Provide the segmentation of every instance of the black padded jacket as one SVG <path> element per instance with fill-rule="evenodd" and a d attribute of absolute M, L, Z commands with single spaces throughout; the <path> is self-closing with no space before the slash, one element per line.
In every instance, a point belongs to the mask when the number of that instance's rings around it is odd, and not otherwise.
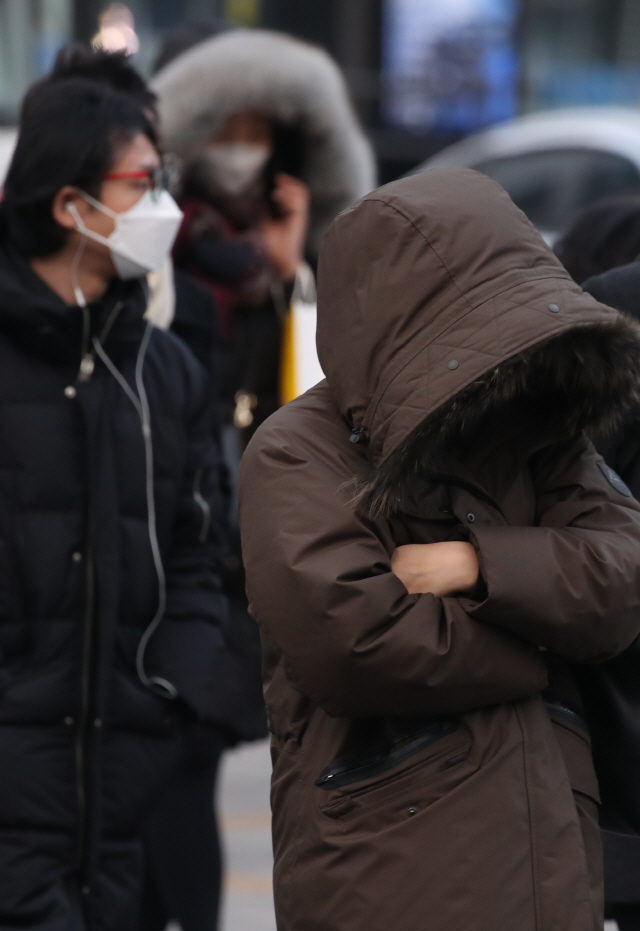
<path fill-rule="evenodd" d="M 0 927 L 59 931 L 126 931 L 135 927 L 139 861 L 138 831 L 179 750 L 181 722 L 190 715 L 216 717 L 216 665 L 224 662 L 226 608 L 217 570 L 222 542 L 216 534 L 220 464 L 211 437 L 208 387 L 204 370 L 178 338 L 144 324 L 146 297 L 140 281 L 114 282 L 103 299 L 84 311 L 64 304 L 0 238 Z M 161 594 L 149 527 L 148 491 L 152 486 L 158 548 L 166 578 L 166 608 L 154 629 Z M 137 362 L 150 413 L 152 463 L 148 459 L 138 409 Z M 92 337 L 100 338 L 109 363 L 97 351 Z M 147 481 L 147 467 L 152 466 L 153 485 Z"/>

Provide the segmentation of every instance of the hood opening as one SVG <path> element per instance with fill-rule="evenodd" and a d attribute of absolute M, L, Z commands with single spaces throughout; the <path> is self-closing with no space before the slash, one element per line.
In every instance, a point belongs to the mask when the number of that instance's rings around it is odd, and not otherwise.
<path fill-rule="evenodd" d="M 585 432 L 592 436 L 604 435 L 614 429 L 640 402 L 640 324 L 621 315 L 612 322 L 572 328 L 541 342 L 505 360 L 478 378 L 426 417 L 376 469 L 372 464 L 348 483 L 354 505 L 367 516 L 388 518 L 398 509 L 408 482 L 417 475 L 428 476 L 446 469 L 449 462 L 460 460 L 475 442 L 487 442 L 487 436 L 503 428 L 506 422 L 519 422 L 535 444 L 536 437 L 570 437 Z"/>
<path fill-rule="evenodd" d="M 343 77 L 335 62 L 322 50 L 290 36 L 267 30 L 236 29 L 211 38 L 190 49 L 157 74 L 152 85 L 157 95 L 166 148 L 177 155 L 187 164 L 230 115 L 250 109 L 259 113 L 276 125 L 275 149 L 287 148 L 286 164 L 279 168 L 295 174 L 295 160 L 301 161 L 299 177 L 309 185 L 311 195 L 310 250 L 315 253 L 329 224 L 338 213 L 374 187 L 376 170 L 373 150 L 360 126 Z M 290 131 L 302 134 L 300 141 L 285 138 Z"/>

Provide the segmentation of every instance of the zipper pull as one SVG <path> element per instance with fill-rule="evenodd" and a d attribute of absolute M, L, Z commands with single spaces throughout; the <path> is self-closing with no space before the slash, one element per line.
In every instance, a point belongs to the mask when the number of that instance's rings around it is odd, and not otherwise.
<path fill-rule="evenodd" d="M 78 381 L 83 382 L 88 381 L 93 373 L 95 366 L 95 361 L 93 355 L 90 353 L 86 353 L 83 357 L 81 361 L 78 376 Z"/>
<path fill-rule="evenodd" d="M 330 772 L 324 775 L 323 775 L 316 781 L 316 785 L 320 786 L 332 780 L 335 776 L 335 772 Z"/>
<path fill-rule="evenodd" d="M 350 443 L 366 443 L 367 439 L 365 429 L 361 427 L 362 428 L 352 428 L 349 438 Z"/>

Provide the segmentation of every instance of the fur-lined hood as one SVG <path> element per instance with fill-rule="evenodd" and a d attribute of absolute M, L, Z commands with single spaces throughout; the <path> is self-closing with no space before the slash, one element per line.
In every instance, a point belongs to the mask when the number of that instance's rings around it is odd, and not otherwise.
<path fill-rule="evenodd" d="M 231 114 L 246 110 L 255 110 L 278 122 L 302 126 L 307 144 L 305 180 L 311 189 L 312 211 L 309 245 L 316 251 L 327 226 L 339 212 L 372 189 L 375 184 L 375 164 L 371 148 L 358 123 L 339 69 L 324 51 L 288 36 L 262 30 L 235 30 L 203 42 L 173 61 L 154 79 L 153 88 L 158 95 L 160 117 L 167 149 L 186 160 L 202 148 L 207 138 L 217 131 Z"/>
<path fill-rule="evenodd" d="M 360 481 L 357 497 L 373 513 L 388 513 L 416 468 L 437 464 L 438 459 L 490 417 L 493 421 L 516 402 L 524 402 L 523 415 L 559 433 L 599 432 L 613 427 L 640 396 L 640 327 L 579 289 L 530 223 L 498 185 L 475 171 L 443 168 L 419 174 L 382 187 L 339 216 L 327 233 L 320 258 L 318 300 L 318 346 L 320 361 L 340 410 L 352 427 L 352 439 L 367 443 L 373 473 Z"/>

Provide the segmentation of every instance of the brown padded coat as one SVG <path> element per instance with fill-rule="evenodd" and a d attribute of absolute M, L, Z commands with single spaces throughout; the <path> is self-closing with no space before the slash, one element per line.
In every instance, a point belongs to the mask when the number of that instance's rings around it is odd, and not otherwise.
<path fill-rule="evenodd" d="M 274 883 L 278 931 L 601 931 L 603 918 L 596 782 L 589 744 L 566 661 L 598 662 L 626 648 L 640 629 L 640 507 L 595 452 L 584 432 L 612 424 L 637 397 L 639 338 L 634 325 L 579 290 L 523 215 L 496 184 L 468 170 L 438 170 L 395 182 L 374 192 L 337 218 L 326 236 L 320 260 L 318 346 L 326 380 L 267 420 L 250 443 L 241 467 L 241 521 L 250 606 L 263 634 L 266 696 L 272 734 Z M 482 579 L 471 596 L 410 595 L 389 567 L 396 545 L 468 538 L 478 553 Z"/>

